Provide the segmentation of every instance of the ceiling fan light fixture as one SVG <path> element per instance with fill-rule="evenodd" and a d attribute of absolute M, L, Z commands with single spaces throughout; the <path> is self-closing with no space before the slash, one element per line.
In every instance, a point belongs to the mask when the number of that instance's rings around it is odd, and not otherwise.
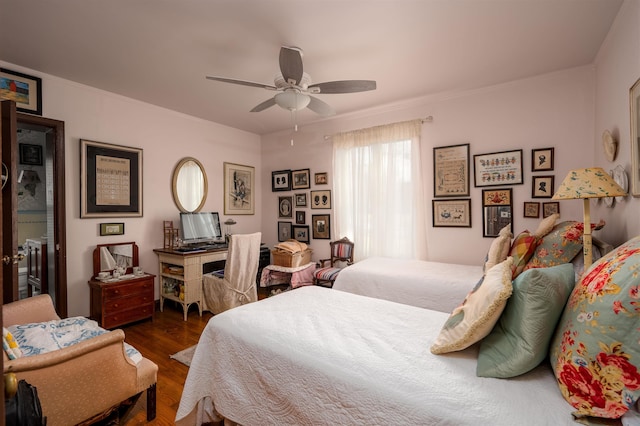
<path fill-rule="evenodd" d="M 306 107 L 310 102 L 311 98 L 307 95 L 294 90 L 289 90 L 282 92 L 275 95 L 275 100 L 276 104 L 282 108 L 290 111 L 294 111 L 302 109 Z"/>

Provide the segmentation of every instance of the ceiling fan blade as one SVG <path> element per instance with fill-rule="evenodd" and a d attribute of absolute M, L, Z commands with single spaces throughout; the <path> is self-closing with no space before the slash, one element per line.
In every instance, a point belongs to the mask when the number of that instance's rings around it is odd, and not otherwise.
<path fill-rule="evenodd" d="M 210 76 L 206 76 L 206 79 L 223 82 L 241 85 L 255 87 L 263 88 L 272 90 L 276 90 L 276 86 L 261 83 L 257 83 L 248 81 L 233 79 L 220 77 Z"/>
<path fill-rule="evenodd" d="M 303 75 L 303 66 L 301 49 L 294 47 L 290 47 L 282 46 L 280 52 L 279 59 L 280 71 L 286 82 L 297 85 L 300 83 Z"/>
<path fill-rule="evenodd" d="M 250 112 L 259 112 L 264 110 L 276 104 L 275 98 L 273 97 L 261 103 L 253 108 Z"/>
<path fill-rule="evenodd" d="M 376 90 L 376 81 L 366 80 L 344 80 L 342 81 L 336 81 L 314 84 L 309 86 L 309 91 L 313 93 L 332 94 L 361 92 L 365 91 Z"/>
<path fill-rule="evenodd" d="M 322 116 L 328 116 L 335 115 L 335 111 L 331 106 L 317 98 L 310 95 L 310 101 L 307 107 L 314 112 Z"/>

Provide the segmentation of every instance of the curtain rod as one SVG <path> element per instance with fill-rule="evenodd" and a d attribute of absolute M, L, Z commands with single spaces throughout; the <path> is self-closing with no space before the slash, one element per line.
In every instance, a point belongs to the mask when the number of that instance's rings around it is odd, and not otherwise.
<path fill-rule="evenodd" d="M 428 116 L 421 119 L 420 120 L 422 124 L 427 123 L 432 123 L 433 121 L 433 116 Z M 332 138 L 333 135 L 325 135 L 324 138 L 324 140 L 328 140 Z"/>

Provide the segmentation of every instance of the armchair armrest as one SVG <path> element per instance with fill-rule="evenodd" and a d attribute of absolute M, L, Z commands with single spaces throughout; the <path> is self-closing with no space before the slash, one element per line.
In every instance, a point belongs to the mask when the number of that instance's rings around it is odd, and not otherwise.
<path fill-rule="evenodd" d="M 322 268 L 325 267 L 325 263 L 330 262 L 331 262 L 331 259 L 319 259 L 317 262 L 318 266 Z"/>
<path fill-rule="evenodd" d="M 4 362 L 4 373 L 12 372 L 17 373 L 51 367 L 71 361 L 76 361 L 82 357 L 97 351 L 102 351 L 101 356 L 105 358 L 110 357 L 104 361 L 108 363 L 115 358 L 120 358 L 124 355 L 124 360 L 135 370 L 135 364 L 126 356 L 123 345 L 125 335 L 123 331 L 119 329 L 83 341 L 62 349 L 37 355 L 27 356 Z"/>

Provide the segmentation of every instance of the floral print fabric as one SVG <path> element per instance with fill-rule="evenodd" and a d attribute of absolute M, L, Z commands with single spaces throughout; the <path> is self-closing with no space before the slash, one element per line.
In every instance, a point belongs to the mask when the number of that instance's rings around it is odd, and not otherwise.
<path fill-rule="evenodd" d="M 550 348 L 550 359 L 563 396 L 576 410 L 576 416 L 591 416 L 607 418 L 619 418 L 637 402 L 640 393 L 640 237 L 636 237 L 597 261 L 584 275 L 571 294 Z"/>

